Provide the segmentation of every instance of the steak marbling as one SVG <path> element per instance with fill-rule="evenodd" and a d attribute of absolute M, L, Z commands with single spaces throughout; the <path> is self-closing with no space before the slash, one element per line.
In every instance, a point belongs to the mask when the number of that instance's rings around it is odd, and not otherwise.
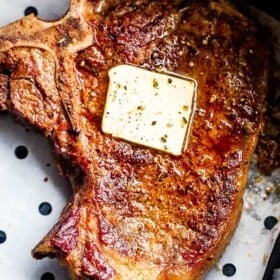
<path fill-rule="evenodd" d="M 66 206 L 58 222 L 33 251 L 34 258 L 56 257 L 69 268 L 73 279 L 134 279 L 159 280 L 170 279 L 201 279 L 205 273 L 219 258 L 230 239 L 239 220 L 249 161 L 254 150 L 261 125 L 268 83 L 269 50 L 262 33 L 255 23 L 245 17 L 230 2 L 213 0 L 205 1 L 116 1 L 72 0 L 68 13 L 57 22 L 44 22 L 31 15 L 0 29 L 0 109 L 9 111 L 20 116 L 39 129 L 50 139 L 61 171 L 70 179 L 73 187 L 73 197 Z M 195 79 L 198 85 L 197 104 L 188 146 L 182 156 L 177 157 L 111 137 L 102 133 L 101 123 L 108 83 L 108 70 L 119 64 L 131 64 L 155 71 L 169 71 Z"/>

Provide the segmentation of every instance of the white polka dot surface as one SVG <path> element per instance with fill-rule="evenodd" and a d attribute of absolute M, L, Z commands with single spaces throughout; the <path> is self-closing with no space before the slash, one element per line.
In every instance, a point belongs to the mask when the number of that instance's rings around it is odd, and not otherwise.
<path fill-rule="evenodd" d="M 6 114 L 0 113 L 0 153 L 1 157 L 0 170 L 0 203 L 1 207 L 0 218 L 0 279 L 15 280 L 19 279 L 30 280 L 65 280 L 70 279 L 66 270 L 58 265 L 57 261 L 47 259 L 39 261 L 34 260 L 31 255 L 31 250 L 51 228 L 57 220 L 67 200 L 71 194 L 71 188 L 66 181 L 58 174 L 51 150 L 46 139 L 32 131 L 26 129 Z M 255 280 L 262 279 L 267 259 L 279 230 L 279 224 L 275 218 L 280 217 L 280 205 L 274 197 L 263 200 L 263 191 L 259 191 L 265 186 L 280 184 L 280 172 L 275 172 L 271 177 L 264 177 L 256 183 L 257 172 L 251 170 L 248 184 L 248 188 L 244 200 L 244 209 L 241 221 L 233 239 L 222 258 L 214 269 L 206 276 L 206 280 L 223 280 L 227 279 L 238 280 Z M 43 19 L 54 20 L 66 12 L 69 4 L 69 0 L 0 0 L 0 27 L 22 17 L 28 12 L 38 12 L 38 16 Z"/>

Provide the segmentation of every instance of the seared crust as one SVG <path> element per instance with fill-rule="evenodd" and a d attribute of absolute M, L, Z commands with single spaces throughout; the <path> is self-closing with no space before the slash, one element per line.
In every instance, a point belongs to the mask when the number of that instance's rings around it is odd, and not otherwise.
<path fill-rule="evenodd" d="M 33 251 L 34 258 L 56 257 L 69 268 L 74 279 L 134 279 L 157 280 L 200 279 L 222 254 L 234 231 L 239 219 L 242 207 L 242 197 L 246 181 L 249 161 L 254 150 L 261 124 L 267 88 L 269 52 L 261 39 L 263 35 L 255 23 L 246 18 L 226 1 L 107 1 L 73 0 L 68 14 L 58 22 L 44 23 L 31 16 L 0 30 L 0 68 L 4 74 L 0 74 L 0 107 L 18 114 L 43 131 L 51 140 L 62 171 L 72 182 L 74 194 L 54 227 Z M 101 123 L 108 82 L 108 69 L 120 64 L 132 64 L 156 71 L 170 71 L 196 79 L 198 86 L 197 107 L 195 113 L 188 147 L 182 156 L 176 157 L 116 139 L 102 133 Z M 19 24 L 23 27 L 21 33 L 17 32 Z"/>

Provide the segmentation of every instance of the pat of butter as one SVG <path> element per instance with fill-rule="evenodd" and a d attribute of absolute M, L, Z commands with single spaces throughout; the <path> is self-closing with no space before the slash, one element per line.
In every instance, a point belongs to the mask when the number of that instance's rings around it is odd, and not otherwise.
<path fill-rule="evenodd" d="M 167 74 L 157 73 L 133 66 L 129 65 L 119 65 L 109 70 L 109 83 L 107 96 L 102 123 L 102 131 L 115 137 L 121 139 L 176 155 L 181 155 L 186 145 L 186 142 L 191 124 L 195 101 L 196 93 L 196 82 L 188 78 Z"/>

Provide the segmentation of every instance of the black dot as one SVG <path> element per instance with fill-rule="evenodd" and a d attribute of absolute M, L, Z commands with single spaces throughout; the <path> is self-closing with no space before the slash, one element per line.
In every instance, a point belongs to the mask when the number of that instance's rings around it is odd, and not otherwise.
<path fill-rule="evenodd" d="M 5 232 L 4 231 L 0 231 L 0 244 L 2 244 L 6 241 L 7 237 Z"/>
<path fill-rule="evenodd" d="M 16 146 L 15 153 L 16 157 L 19 159 L 25 159 L 28 155 L 28 149 L 24 146 L 18 146 L 17 148 Z"/>
<path fill-rule="evenodd" d="M 52 207 L 50 203 L 46 202 L 42 202 L 39 206 L 39 212 L 43 215 L 45 216 L 50 214 L 52 211 Z"/>
<path fill-rule="evenodd" d="M 276 217 L 272 216 L 269 216 L 265 218 L 264 223 L 265 228 L 270 230 L 276 225 L 278 221 Z"/>
<path fill-rule="evenodd" d="M 44 273 L 41 277 L 41 280 L 55 280 L 55 276 L 51 273 L 49 272 Z"/>
<path fill-rule="evenodd" d="M 24 11 L 24 15 L 26 16 L 31 14 L 38 15 L 38 12 L 36 8 L 32 6 L 27 7 Z"/>
<path fill-rule="evenodd" d="M 233 276 L 236 272 L 236 268 L 233 264 L 227 263 L 229 264 L 225 264 L 223 267 L 223 271 L 222 269 L 224 275 L 229 277 Z"/>

